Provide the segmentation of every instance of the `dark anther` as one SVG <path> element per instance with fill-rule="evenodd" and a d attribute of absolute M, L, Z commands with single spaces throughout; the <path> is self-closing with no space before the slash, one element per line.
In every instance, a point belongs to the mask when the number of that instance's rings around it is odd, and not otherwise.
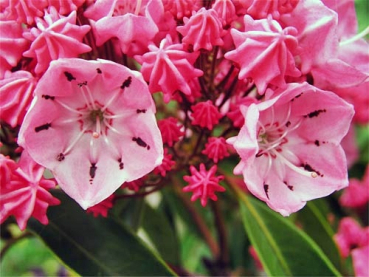
<path fill-rule="evenodd" d="M 91 165 L 89 173 L 91 178 L 93 179 L 95 176 L 97 168 L 95 163 L 91 163 Z"/>
<path fill-rule="evenodd" d="M 77 84 L 79 85 L 77 86 L 81 87 L 85 85 L 87 85 L 87 81 L 85 81 Z"/>
<path fill-rule="evenodd" d="M 318 176 L 324 177 L 322 176 L 325 176 L 318 171 L 312 168 L 309 164 L 305 163 L 306 164 L 302 164 L 303 168 L 307 171 L 311 172 L 315 172 Z"/>
<path fill-rule="evenodd" d="M 146 144 L 148 143 L 144 142 L 140 137 L 134 138 L 136 137 L 132 138 L 132 141 L 135 141 L 139 146 L 147 148 L 149 151 L 150 147 Z"/>
<path fill-rule="evenodd" d="M 50 100 L 48 99 L 53 100 L 56 98 L 54 96 L 46 95 L 42 95 L 42 98 L 45 98 L 43 99 Z"/>
<path fill-rule="evenodd" d="M 119 168 L 120 170 L 124 169 L 124 165 L 121 158 L 119 159 L 118 160 L 119 164 Z"/>
<path fill-rule="evenodd" d="M 268 199 L 269 199 L 268 191 L 269 187 L 270 186 L 266 184 L 265 183 L 263 187 L 265 192 L 265 193 Z"/>
<path fill-rule="evenodd" d="M 288 120 L 285 125 L 287 127 L 289 127 L 291 124 L 290 120 L 289 122 Z"/>
<path fill-rule="evenodd" d="M 65 159 L 65 155 L 63 153 L 59 153 L 57 156 L 57 160 L 59 161 L 63 161 Z"/>
<path fill-rule="evenodd" d="M 286 181 L 283 182 L 288 188 L 289 189 L 292 191 L 293 191 L 293 186 L 289 185 L 288 184 Z"/>
<path fill-rule="evenodd" d="M 321 113 L 327 112 L 326 111 L 326 109 L 319 109 L 321 110 L 316 110 L 304 116 L 306 119 L 306 117 L 313 118 L 311 117 L 316 117 Z"/>
<path fill-rule="evenodd" d="M 101 74 L 102 72 L 100 68 L 97 68 L 96 70 L 98 74 Z"/>
<path fill-rule="evenodd" d="M 68 81 L 76 80 L 76 78 L 69 72 L 65 71 L 64 74 L 66 77 Z"/>
<path fill-rule="evenodd" d="M 37 127 L 35 127 L 35 132 L 39 132 L 43 130 L 47 130 L 51 127 L 51 123 L 48 123 L 41 125 Z"/>
<path fill-rule="evenodd" d="M 315 140 L 314 143 L 316 146 L 320 146 L 320 144 L 319 140 Z"/>
<path fill-rule="evenodd" d="M 255 157 L 260 157 L 264 154 L 263 150 L 259 150 L 257 154 L 256 153 Z"/>
<path fill-rule="evenodd" d="M 123 89 L 126 87 L 128 88 L 130 85 L 132 81 L 132 77 L 130 75 L 122 84 L 120 88 Z"/>
<path fill-rule="evenodd" d="M 299 94 L 292 99 L 291 101 L 293 101 L 298 98 L 302 96 L 303 93 L 301 93 Z"/>
<path fill-rule="evenodd" d="M 140 113 L 145 113 L 146 111 L 146 109 L 138 109 L 135 111 L 139 114 Z"/>

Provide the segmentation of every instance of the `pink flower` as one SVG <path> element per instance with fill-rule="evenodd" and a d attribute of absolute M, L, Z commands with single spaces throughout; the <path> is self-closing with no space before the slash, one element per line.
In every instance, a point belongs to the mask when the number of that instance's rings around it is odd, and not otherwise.
<path fill-rule="evenodd" d="M 292 12 L 296 6 L 299 0 L 241 0 L 237 2 L 239 2 L 243 7 L 247 9 L 247 14 L 251 15 L 255 19 L 259 19 L 266 18 L 269 14 L 275 19 L 279 19 L 281 15 Z"/>
<path fill-rule="evenodd" d="M 217 14 L 215 10 L 211 9 L 206 10 L 204 7 L 195 13 L 194 11 L 190 18 L 184 18 L 184 26 L 178 26 L 177 29 L 178 32 L 183 35 L 182 41 L 186 46 L 192 45 L 195 52 L 201 49 L 205 49 L 209 51 L 213 48 L 213 46 L 219 45 L 219 46 L 223 45 L 223 41 L 221 37 L 226 33 L 223 30 L 221 21 Z"/>
<path fill-rule="evenodd" d="M 164 157 L 161 165 L 157 166 L 154 170 L 155 175 L 156 174 L 160 174 L 163 177 L 165 177 L 167 172 L 173 169 L 173 168 L 176 163 L 176 162 L 172 160 L 172 155 L 168 153 L 168 151 L 165 147 L 164 152 Z"/>
<path fill-rule="evenodd" d="M 24 33 L 24 37 L 33 42 L 32 43 L 30 49 L 23 54 L 26 57 L 36 58 L 38 63 L 34 71 L 38 74 L 43 73 L 48 67 L 50 62 L 59 58 L 69 58 L 76 57 L 80 54 L 91 51 L 90 47 L 82 43 L 83 38 L 90 29 L 90 26 L 86 25 L 80 26 L 76 25 L 76 12 L 74 11 L 67 17 L 63 17 L 59 15 L 54 7 L 50 7 L 49 13 L 45 13 L 44 19 L 36 18 L 36 23 L 37 27 L 32 28 L 29 32 Z"/>
<path fill-rule="evenodd" d="M 21 58 L 23 53 L 29 46 L 29 42 L 21 36 L 23 32 L 22 24 L 14 21 L 0 21 L 0 46 L 1 44 L 0 51 L 0 79 L 4 76 L 6 70 L 10 70 L 13 67 L 15 67 Z"/>
<path fill-rule="evenodd" d="M 363 180 L 354 179 L 350 179 L 349 181 L 349 185 L 344 191 L 339 200 L 340 204 L 345 207 L 356 208 L 366 207 L 369 201 L 369 166 L 367 166 L 365 174 L 363 178 Z"/>
<path fill-rule="evenodd" d="M 214 106 L 212 102 L 208 100 L 204 102 L 200 102 L 192 106 L 191 108 L 193 112 L 192 115 L 193 118 L 192 123 L 194 125 L 199 125 L 200 127 L 207 128 L 211 131 L 215 125 L 219 123 L 219 120 L 222 116 L 218 110 L 216 106 Z"/>
<path fill-rule="evenodd" d="M 213 3 L 212 7 L 217 13 L 222 22 L 222 24 L 223 26 L 230 25 L 233 20 L 237 17 L 234 4 L 233 4 L 232 0 L 217 0 Z"/>
<path fill-rule="evenodd" d="M 121 187 L 123 189 L 127 188 L 128 189 L 133 191 L 138 192 L 141 187 L 145 184 L 145 176 L 143 177 L 129 182 L 125 182 Z"/>
<path fill-rule="evenodd" d="M 7 156 L 0 154 L 0 177 L 1 175 L 0 182 L 0 187 L 1 189 L 10 184 L 11 178 L 15 171 L 18 167 L 14 160 L 11 159 Z"/>
<path fill-rule="evenodd" d="M 340 143 L 348 131 L 353 114 L 353 107 L 331 92 L 320 90 L 306 83 L 300 84 L 290 83 L 285 90 L 280 90 L 275 92 L 278 96 L 255 105 L 246 106 L 241 109 L 245 118 L 245 123 L 237 137 L 230 138 L 227 142 L 231 143 L 241 157 L 241 161 L 234 170 L 235 174 L 243 174 L 244 180 L 250 192 L 265 202 L 274 210 L 285 216 L 302 208 L 308 200 L 325 196 L 348 185 L 346 159 Z"/>
<path fill-rule="evenodd" d="M 33 24 L 36 17 L 42 17 L 44 14 L 43 10 L 47 7 L 47 0 L 21 0 L 23 1 L 16 0 L 8 0 L 3 13 L 0 18 L 2 20 L 16 20 L 20 23 L 26 23 L 29 25 Z"/>
<path fill-rule="evenodd" d="M 200 9 L 201 5 L 202 4 L 198 1 L 188 0 L 162 0 L 164 7 L 165 11 L 170 11 L 173 16 L 180 20 L 183 19 L 184 16 L 189 17 L 193 11 L 196 11 Z"/>
<path fill-rule="evenodd" d="M 35 78 L 32 75 L 32 74 L 26 71 L 17 71 L 13 73 L 7 72 L 4 79 L 0 81 L 0 119 L 3 120 L 11 126 L 14 127 L 21 124 L 28 108 L 33 98 L 33 92 L 37 82 Z"/>
<path fill-rule="evenodd" d="M 158 126 L 162 135 L 163 143 L 166 143 L 169 147 L 173 146 L 175 142 L 179 141 L 182 136 L 185 134 L 182 130 L 181 132 L 182 125 L 178 125 L 178 121 L 176 118 L 172 117 L 168 117 L 166 118 L 158 121 Z"/>
<path fill-rule="evenodd" d="M 353 266 L 355 274 L 355 276 L 361 277 L 369 276 L 369 267 L 368 263 L 369 257 L 369 244 L 366 244 L 368 245 L 358 248 L 354 249 L 351 254 L 352 254 Z"/>
<path fill-rule="evenodd" d="M 299 55 L 301 59 L 301 70 L 302 74 L 306 74 L 310 71 L 312 67 L 324 63 L 331 58 L 336 56 L 338 48 L 337 27 L 337 14 L 333 11 L 325 6 L 320 0 L 311 0 L 307 1 L 299 1 L 296 7 L 289 15 L 281 18 L 282 23 L 296 28 L 298 32 L 297 38 L 300 49 Z"/>
<path fill-rule="evenodd" d="M 4 186 L 1 186 L 0 205 L 0 223 L 3 223 L 9 216 L 13 215 L 16 219 L 18 225 L 21 230 L 25 230 L 28 219 L 32 216 L 45 225 L 48 224 L 48 219 L 46 215 L 46 211 L 49 205 L 57 205 L 61 202 L 52 196 L 48 191 L 50 189 L 55 187 L 56 183 L 52 180 L 47 180 L 42 177 L 44 171 L 43 167 L 35 163 L 30 157 L 27 152 L 23 152 L 19 164 L 19 168 L 16 169 L 11 176 L 9 183 Z"/>
<path fill-rule="evenodd" d="M 110 39 L 114 38 L 118 39 L 121 51 L 129 56 L 141 55 L 147 51 L 149 43 L 152 42 L 159 30 L 153 19 L 162 16 L 158 14 L 154 15 L 150 15 L 150 11 L 155 10 L 164 10 L 160 9 L 161 2 L 156 0 L 146 1 L 139 0 L 135 1 L 125 0 L 127 1 L 97 1 L 90 10 L 86 11 L 85 14 L 88 18 L 99 19 L 95 22 L 91 21 L 96 39 L 96 43 L 99 47 L 101 45 Z M 148 5 L 154 5 L 150 10 Z"/>
<path fill-rule="evenodd" d="M 224 138 L 222 137 L 210 137 L 207 142 L 205 146 L 205 149 L 201 152 L 206 155 L 216 163 L 217 163 L 224 158 L 229 156 L 229 155 L 226 142 Z"/>
<path fill-rule="evenodd" d="M 47 5 L 55 7 L 59 14 L 66 15 L 70 14 L 73 11 L 77 11 L 78 7 L 82 6 L 82 4 L 87 0 L 46 0 L 50 3 Z"/>
<path fill-rule="evenodd" d="M 32 107 L 28 112 L 22 125 L 19 136 L 19 144 L 29 151 L 30 155 L 38 162 L 51 170 L 63 190 L 74 199 L 85 209 L 100 202 L 112 194 L 123 182 L 135 180 L 150 172 L 161 163 L 163 156 L 163 144 L 154 114 L 155 106 L 146 84 L 139 73 L 120 65 L 106 60 L 90 61 L 79 59 L 60 59 L 51 63 L 48 71 L 42 76 L 35 90 L 35 100 Z"/>
<path fill-rule="evenodd" d="M 100 215 L 103 217 L 107 217 L 108 213 L 109 210 L 113 207 L 114 195 L 114 193 L 107 198 L 99 203 L 87 209 L 87 213 L 92 213 L 94 217 L 98 217 Z"/>
<path fill-rule="evenodd" d="M 192 191 L 193 193 L 192 198 L 191 196 L 191 201 L 196 201 L 199 197 L 202 206 L 205 207 L 209 198 L 214 201 L 218 199 L 214 192 L 224 192 L 225 188 L 219 185 L 219 181 L 223 180 L 224 176 L 215 176 L 218 166 L 214 165 L 207 171 L 204 164 L 200 163 L 199 172 L 194 166 L 190 166 L 191 176 L 184 176 L 183 179 L 190 184 L 186 186 L 183 189 L 184 192 L 188 192 Z"/>
<path fill-rule="evenodd" d="M 164 101 L 168 102 L 171 100 L 173 93 L 179 90 L 180 91 L 187 95 L 191 95 L 191 89 L 188 83 L 191 80 L 204 74 L 201 70 L 194 68 L 193 64 L 200 53 L 189 53 L 183 50 L 183 44 L 173 44 L 170 36 L 168 36 L 161 41 L 159 48 L 154 45 L 149 45 L 150 52 L 145 53 L 142 57 L 136 57 L 141 64 L 142 64 L 141 71 L 145 80 L 149 82 L 149 88 L 152 93 L 162 91 L 164 95 Z"/>
<path fill-rule="evenodd" d="M 225 58 L 233 61 L 239 64 L 241 68 L 239 75 L 239 79 L 252 78 L 256 85 L 260 94 L 263 94 L 268 84 L 272 84 L 276 86 L 281 87 L 285 85 L 285 76 L 299 77 L 300 73 L 295 64 L 294 57 L 297 52 L 297 30 L 293 27 L 287 27 L 283 29 L 278 22 L 271 18 L 259 20 L 253 20 L 249 15 L 244 16 L 245 32 L 241 32 L 235 29 L 230 30 L 232 37 L 236 46 L 236 49 L 225 54 Z"/>

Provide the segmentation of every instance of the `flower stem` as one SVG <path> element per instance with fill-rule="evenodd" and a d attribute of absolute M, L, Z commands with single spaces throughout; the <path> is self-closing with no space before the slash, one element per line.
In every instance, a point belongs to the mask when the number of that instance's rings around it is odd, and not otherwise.
<path fill-rule="evenodd" d="M 218 233 L 218 242 L 220 249 L 220 251 L 219 256 L 217 260 L 221 267 L 225 269 L 227 267 L 229 260 L 228 248 L 227 235 L 224 219 L 221 213 L 220 206 L 220 202 L 216 201 L 211 201 L 211 206 L 214 216 L 215 221 L 216 229 Z"/>

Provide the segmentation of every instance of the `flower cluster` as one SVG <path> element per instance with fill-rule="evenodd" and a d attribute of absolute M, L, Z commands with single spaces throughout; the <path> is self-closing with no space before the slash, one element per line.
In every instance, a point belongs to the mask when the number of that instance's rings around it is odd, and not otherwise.
<path fill-rule="evenodd" d="M 0 117 L 3 134 L 3 151 L 13 158 L 1 156 L 1 222 L 13 214 L 22 230 L 31 214 L 46 225 L 45 208 L 58 203 L 48 191 L 55 183 L 42 177 L 43 168 L 49 169 L 60 188 L 89 212 L 105 216 L 114 203 L 126 197 L 146 195 L 172 184 L 181 186 L 183 192 L 193 192 L 192 201 L 200 199 L 202 206 L 206 206 L 209 198 L 216 202 L 232 183 L 227 176 L 233 173 L 222 169 L 233 165 L 234 174 L 243 176 L 245 189 L 282 215 L 287 216 L 303 208 L 307 201 L 329 195 L 349 185 L 347 160 L 355 149 L 355 142 L 344 143 L 354 124 L 367 124 L 369 96 L 368 44 L 364 39 L 368 29 L 358 35 L 354 1 L 307 0 L 267 1 L 262 0 L 168 1 L 164 0 L 110 1 L 70 0 L 66 1 L 6 1 L 1 4 L 0 29 L 1 50 L 0 55 Z M 351 181 L 354 185 L 341 197 L 342 204 L 350 207 L 368 202 L 368 194 L 359 196 L 364 200 L 353 200 L 364 187 Z"/>

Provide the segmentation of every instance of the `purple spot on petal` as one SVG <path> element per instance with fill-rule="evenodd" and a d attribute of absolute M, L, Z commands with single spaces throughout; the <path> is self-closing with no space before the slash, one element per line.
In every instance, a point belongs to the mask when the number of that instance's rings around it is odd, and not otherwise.
<path fill-rule="evenodd" d="M 91 163 L 89 174 L 92 180 L 95 176 L 97 168 L 95 163 Z"/>
<path fill-rule="evenodd" d="M 65 155 L 63 153 L 59 153 L 57 156 L 57 160 L 59 161 L 63 161 L 65 159 Z"/>
<path fill-rule="evenodd" d="M 326 109 L 319 109 L 321 110 L 316 110 L 304 116 L 305 118 L 309 117 L 310 118 L 317 117 L 319 114 L 327 112 L 326 111 Z"/>
<path fill-rule="evenodd" d="M 268 191 L 269 187 L 270 186 L 264 183 L 264 186 L 263 187 L 266 195 L 269 200 L 269 198 Z"/>
<path fill-rule="evenodd" d="M 81 87 L 87 85 L 87 81 L 83 81 L 85 82 L 78 83 L 78 86 Z"/>
<path fill-rule="evenodd" d="M 141 113 L 145 113 L 146 111 L 146 109 L 138 109 L 136 110 L 137 114 Z"/>
<path fill-rule="evenodd" d="M 47 130 L 51 127 L 51 123 L 48 123 L 41 125 L 37 127 L 35 127 L 35 132 L 39 132 L 43 130 Z"/>
<path fill-rule="evenodd" d="M 285 125 L 287 127 L 289 127 L 291 124 L 290 120 L 289 122 L 288 120 Z"/>
<path fill-rule="evenodd" d="M 127 87 L 127 89 L 130 85 L 132 81 L 132 77 L 130 75 L 122 84 L 120 88 L 123 89 Z"/>
<path fill-rule="evenodd" d="M 316 146 L 320 146 L 320 144 L 319 140 L 315 140 L 314 143 Z"/>
<path fill-rule="evenodd" d="M 42 99 L 43 98 L 46 100 L 50 100 L 48 99 L 53 100 L 56 98 L 54 96 L 46 95 L 42 95 Z"/>
<path fill-rule="evenodd" d="M 149 145 L 139 137 L 135 138 L 136 137 L 132 138 L 132 141 L 134 141 L 140 146 L 148 149 L 149 151 L 150 147 L 151 146 L 147 146 Z"/>
<path fill-rule="evenodd" d="M 96 70 L 98 74 L 101 74 L 102 72 L 100 68 L 97 68 Z"/>
<path fill-rule="evenodd" d="M 69 72 L 65 71 L 64 74 L 66 77 L 68 81 L 76 80 L 76 78 Z"/>
<path fill-rule="evenodd" d="M 125 169 L 124 168 L 124 165 L 121 158 L 119 160 L 118 158 L 119 168 L 121 170 Z"/>

